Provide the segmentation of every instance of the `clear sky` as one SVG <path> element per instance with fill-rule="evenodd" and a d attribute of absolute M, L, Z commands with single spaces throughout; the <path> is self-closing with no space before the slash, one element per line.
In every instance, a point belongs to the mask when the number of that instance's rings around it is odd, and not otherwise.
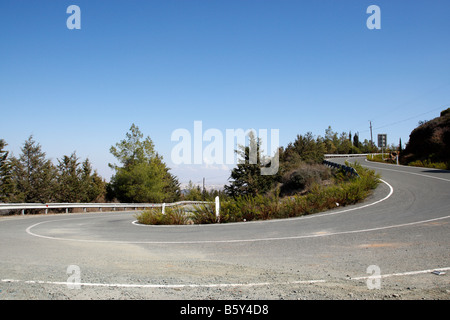
<path fill-rule="evenodd" d="M 194 165 L 175 165 L 171 163 L 171 151 L 177 143 L 170 140 L 173 130 L 184 128 L 193 134 L 194 121 L 202 121 L 203 129 L 216 128 L 225 134 L 225 129 L 279 129 L 280 145 L 285 146 L 299 134 L 323 135 L 328 125 L 338 132 L 359 132 L 361 140 L 370 139 L 369 120 L 372 121 L 374 139 L 378 133 L 387 133 L 389 143 L 407 142 L 411 131 L 419 121 L 433 118 L 450 105 L 450 1 L 312 0 L 162 0 L 158 1 L 42 0 L 25 1 L 1 0 L 0 6 L 0 136 L 9 144 L 7 149 L 18 156 L 24 141 L 32 134 L 53 161 L 75 151 L 81 159 L 88 157 L 101 175 L 108 181 L 112 174 L 107 163 L 116 161 L 109 152 L 110 147 L 123 138 L 133 122 L 153 141 L 158 151 L 182 182 L 200 182 L 204 176 L 207 183 L 225 183 L 230 173 L 222 166 Z M 71 14 L 65 13 L 69 5 L 77 5 L 81 10 L 81 29 L 68 30 L 66 23 Z M 368 30 L 366 22 L 371 15 L 365 12 L 373 3 L 381 9 L 381 29 Z"/>

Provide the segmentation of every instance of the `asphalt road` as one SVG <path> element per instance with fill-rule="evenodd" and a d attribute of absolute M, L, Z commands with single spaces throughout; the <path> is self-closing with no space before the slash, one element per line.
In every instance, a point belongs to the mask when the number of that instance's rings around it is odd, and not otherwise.
<path fill-rule="evenodd" d="M 362 164 L 381 172 L 383 182 L 365 202 L 354 206 L 341 207 L 322 213 L 293 219 L 213 225 L 173 226 L 143 226 L 135 223 L 134 212 L 95 213 L 0 217 L 0 299 L 450 299 L 450 253 L 450 171 L 379 164 L 358 159 Z"/>

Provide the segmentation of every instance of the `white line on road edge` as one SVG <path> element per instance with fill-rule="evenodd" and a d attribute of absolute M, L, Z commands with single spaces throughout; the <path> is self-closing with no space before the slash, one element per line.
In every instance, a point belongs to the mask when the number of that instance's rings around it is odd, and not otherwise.
<path fill-rule="evenodd" d="M 450 182 L 450 180 L 448 179 L 423 174 L 406 171 L 400 170 L 391 169 L 382 167 L 376 167 L 372 166 L 364 165 L 364 167 L 375 169 L 392 171 L 397 172 L 409 174 L 416 175 L 424 177 L 436 179 L 444 181 Z M 429 169 L 431 170 L 433 168 L 421 168 L 424 169 Z M 365 161 L 367 162 L 371 162 L 366 159 Z M 372 162 L 376 164 L 378 163 L 376 162 Z M 385 163 L 379 163 L 382 165 Z"/>
<path fill-rule="evenodd" d="M 264 220 L 260 220 L 245 222 L 239 222 L 220 224 L 189 225 L 185 225 L 181 226 L 177 225 L 151 225 L 141 224 L 136 220 L 131 222 L 134 226 L 151 227 L 160 228 L 165 227 L 178 228 L 183 227 L 196 227 L 200 226 L 204 227 L 227 226 L 234 226 L 239 224 L 243 224 L 247 225 L 250 224 L 273 223 L 277 223 L 289 221 L 317 218 L 326 216 L 339 214 L 353 211 L 358 210 L 372 206 L 382 202 L 386 200 L 392 196 L 393 192 L 393 187 L 388 183 L 382 179 L 378 179 L 389 187 L 389 191 L 388 195 L 381 199 L 371 203 L 342 210 L 329 212 L 324 211 L 309 215 L 302 216 L 283 219 Z"/>
<path fill-rule="evenodd" d="M 151 288 L 155 289 L 170 288 L 174 289 L 181 288 L 210 288 L 233 287 L 253 287 L 260 286 L 283 285 L 305 284 L 326 283 L 328 280 L 299 280 L 301 281 L 281 282 L 271 282 L 249 283 L 230 283 L 208 284 L 133 284 L 124 284 L 114 283 L 110 284 L 106 283 L 78 283 L 77 285 L 89 287 L 138 288 Z M 7 283 L 43 284 L 58 285 L 73 285 L 73 282 L 59 282 L 53 281 L 31 280 L 1 279 L 0 282 Z M 400 276 L 407 276 L 431 273 L 435 271 L 445 271 L 450 270 L 449 266 L 444 268 L 440 268 L 406 272 L 380 275 L 379 278 L 384 278 Z M 360 277 L 347 278 L 344 280 L 364 280 L 375 277 L 373 276 Z"/>
<path fill-rule="evenodd" d="M 383 230 L 422 224 L 431 222 L 450 218 L 450 215 L 442 217 L 414 222 L 374 228 L 329 233 L 319 234 L 313 234 L 301 236 L 283 237 L 264 238 L 246 239 L 222 240 L 209 240 L 187 241 L 174 241 L 170 242 L 166 241 L 131 241 L 109 240 L 96 240 L 80 239 L 60 238 L 38 235 L 33 233 L 27 229 L 27 232 L 34 236 L 54 240 L 61 240 L 81 242 L 113 243 L 122 244 L 191 244 L 226 243 L 253 242 L 267 241 L 284 240 L 290 240 L 312 238 L 324 237 L 338 235 L 351 234 Z"/>
<path fill-rule="evenodd" d="M 377 276 L 379 278 L 385 278 L 397 276 L 405 276 L 421 274 L 427 273 L 431 273 L 434 271 L 445 271 L 450 270 L 450 266 L 445 268 L 440 268 L 424 270 L 407 272 L 399 273 L 386 274 Z M 355 277 L 348 279 L 350 280 L 365 280 L 370 278 L 374 278 L 375 276 L 371 275 L 373 276 Z"/>
<path fill-rule="evenodd" d="M 387 226 L 365 229 L 338 232 L 321 234 L 314 234 L 297 236 L 247 239 L 216 240 L 169 241 L 132 241 L 110 240 L 99 240 L 79 239 L 63 238 L 39 235 L 31 232 L 31 229 L 36 226 L 45 223 L 49 223 L 55 220 L 41 222 L 28 227 L 25 231 L 30 235 L 42 238 L 54 240 L 60 240 L 82 242 L 109 243 L 126 244 L 195 244 L 228 243 L 251 242 L 286 240 L 292 240 L 310 238 L 326 237 L 328 236 L 350 234 L 377 231 L 415 225 L 450 218 L 450 215 L 447 216 L 431 219 L 407 223 Z M 341 211 L 327 213 L 317 215 L 320 216 L 329 215 L 341 213 L 360 209 L 375 205 L 389 198 L 393 193 L 393 188 L 385 181 L 380 179 L 381 181 L 389 186 L 390 190 L 389 194 L 382 199 L 366 205 Z M 299 217 L 303 219 L 308 217 Z"/>
<path fill-rule="evenodd" d="M 37 237 L 54 240 L 60 240 L 82 242 L 120 243 L 127 244 L 179 244 L 212 243 L 222 243 L 241 242 L 270 240 L 274 240 L 293 239 L 291 238 L 277 238 L 255 239 L 233 240 L 216 240 L 194 241 L 168 242 L 160 241 L 162 242 L 152 241 L 131 241 L 109 240 L 99 240 L 77 239 L 54 237 L 40 235 L 32 232 L 31 229 L 41 224 L 49 223 L 56 220 L 52 220 L 48 221 L 43 221 L 32 225 L 27 228 L 26 232 L 31 235 Z M 305 219 L 333 215 L 358 210 L 372 206 L 384 201 L 391 197 L 393 193 L 393 187 L 381 178 L 380 180 L 389 187 L 389 193 L 383 198 L 374 202 L 361 206 L 325 213 L 318 213 L 313 215 L 297 217 L 297 218 L 282 219 L 258 221 L 253 223 L 282 222 L 288 220 Z M 214 224 L 211 226 L 229 226 L 236 225 L 233 223 L 231 224 Z M 319 235 L 314 235 L 310 236 L 305 236 L 293 237 L 296 238 L 314 237 Z M 134 220 L 132 223 L 139 226 L 150 226 L 148 225 L 136 224 Z M 252 223 L 254 222 L 247 222 L 244 224 Z M 73 220 L 78 218 L 69 218 Z M 186 228 L 190 226 L 182 226 Z M 325 235 L 331 235 L 330 233 Z"/>
<path fill-rule="evenodd" d="M 82 286 L 97 287 L 106 287 L 129 288 L 175 288 L 209 288 L 232 287 L 253 287 L 257 286 L 278 285 L 305 284 L 323 283 L 327 281 L 323 280 L 302 280 L 304 281 L 280 282 L 273 282 L 251 283 L 231 283 L 209 284 L 166 284 L 168 285 L 160 284 L 123 284 L 89 283 L 78 283 L 76 284 Z M 8 283 L 42 284 L 59 285 L 72 285 L 75 283 L 69 282 L 39 281 L 40 280 L 28 280 L 2 279 L 1 282 Z"/>

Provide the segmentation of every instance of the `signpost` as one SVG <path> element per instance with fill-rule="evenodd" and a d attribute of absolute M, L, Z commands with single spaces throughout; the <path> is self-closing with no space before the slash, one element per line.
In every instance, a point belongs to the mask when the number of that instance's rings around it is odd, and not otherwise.
<path fill-rule="evenodd" d="M 386 148 L 387 146 L 387 134 L 378 134 L 378 147 L 382 149 L 382 158 L 384 161 L 384 157 L 383 148 Z"/>

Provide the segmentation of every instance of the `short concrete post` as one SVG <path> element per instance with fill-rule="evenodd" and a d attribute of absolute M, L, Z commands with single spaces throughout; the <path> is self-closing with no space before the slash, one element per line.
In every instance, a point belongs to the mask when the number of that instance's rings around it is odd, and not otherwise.
<path fill-rule="evenodd" d="M 215 199 L 215 210 L 217 222 L 221 221 L 220 220 L 220 203 L 219 196 L 216 196 Z"/>
<path fill-rule="evenodd" d="M 162 206 L 162 213 L 164 216 L 165 212 L 165 203 L 163 203 Z"/>

